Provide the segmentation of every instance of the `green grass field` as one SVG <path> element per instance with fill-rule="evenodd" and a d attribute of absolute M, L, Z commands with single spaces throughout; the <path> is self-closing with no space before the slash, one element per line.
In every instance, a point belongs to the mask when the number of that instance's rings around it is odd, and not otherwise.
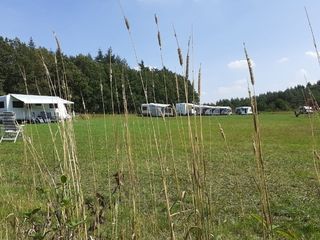
<path fill-rule="evenodd" d="M 83 193 L 86 202 L 94 201 L 99 194 L 105 199 L 107 207 L 103 208 L 105 219 L 95 232 L 97 239 L 129 239 L 132 223 L 132 189 L 134 189 L 134 199 L 136 206 L 134 225 L 139 239 L 167 239 L 171 236 L 168 224 L 163 175 L 165 178 L 176 239 L 195 239 L 197 229 L 195 225 L 197 212 L 194 208 L 194 187 L 192 183 L 192 159 L 197 158 L 192 147 L 199 150 L 205 162 L 206 177 L 201 176 L 206 205 L 204 209 L 208 228 L 212 239 L 262 239 L 260 215 L 259 193 L 256 182 L 256 164 L 252 148 L 253 125 L 251 116 L 202 117 L 203 138 L 201 137 L 200 119 L 192 117 L 190 122 L 192 131 L 188 131 L 187 117 L 170 118 L 164 119 L 129 116 L 128 123 L 129 134 L 126 132 L 124 116 L 96 116 L 86 120 L 78 118 L 74 122 L 74 133 L 76 141 L 76 152 L 79 163 Z M 315 141 L 312 137 L 310 119 L 306 116 L 295 117 L 292 113 L 262 114 L 260 116 L 263 153 L 270 196 L 274 230 L 274 239 L 320 239 L 320 192 L 313 157 L 313 144 L 319 146 L 320 127 L 318 118 L 313 118 Z M 44 212 L 48 206 L 43 191 L 50 191 L 42 176 L 49 175 L 58 182 L 61 177 L 58 159 L 53 146 L 56 145 L 59 155 L 63 157 L 62 144 L 56 124 L 50 124 L 53 135 L 51 136 L 48 125 L 25 125 L 25 135 L 32 144 L 19 140 L 16 144 L 7 142 L 0 144 L 0 199 L 1 239 L 13 239 L 14 230 L 13 216 L 20 220 L 20 226 L 23 226 L 24 213 L 37 208 Z M 114 175 L 120 172 L 122 176 L 120 188 Z M 220 122 L 227 139 L 226 144 L 219 129 Z M 87 224 L 90 225 L 90 207 L 87 211 Z M 67 175 L 68 182 L 72 176 Z M 161 172 L 161 162 L 164 167 Z"/>

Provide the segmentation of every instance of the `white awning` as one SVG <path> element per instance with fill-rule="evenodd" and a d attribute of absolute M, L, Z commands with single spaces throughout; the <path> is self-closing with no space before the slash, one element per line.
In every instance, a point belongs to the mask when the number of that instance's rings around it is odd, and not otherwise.
<path fill-rule="evenodd" d="M 74 102 L 65 100 L 59 97 L 53 96 L 32 95 L 17 94 L 9 94 L 13 97 L 27 104 L 56 104 L 60 103 L 67 104 L 74 104 L 72 103 Z"/>
<path fill-rule="evenodd" d="M 170 104 L 166 104 L 154 103 L 149 103 L 149 105 L 151 105 L 161 107 L 167 107 L 172 106 Z"/>

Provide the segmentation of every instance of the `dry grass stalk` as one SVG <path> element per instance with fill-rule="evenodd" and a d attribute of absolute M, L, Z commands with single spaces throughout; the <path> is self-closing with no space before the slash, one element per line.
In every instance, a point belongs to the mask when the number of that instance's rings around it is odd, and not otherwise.
<path fill-rule="evenodd" d="M 309 121 L 310 125 L 312 141 L 313 153 L 312 152 L 313 159 L 313 163 L 318 182 L 320 183 L 320 156 L 318 152 L 317 145 L 317 143 L 315 131 L 315 122 L 317 115 L 314 115 L 308 114 Z M 319 106 L 314 96 L 311 91 L 307 86 L 306 89 L 306 93 L 302 89 L 302 93 L 306 105 L 311 105 L 314 110 L 318 112 L 319 110 Z M 305 79 L 307 83 L 306 75 L 305 78 Z M 305 95 L 308 94 L 308 97 Z"/>
<path fill-rule="evenodd" d="M 206 203 L 205 188 L 205 181 L 204 183 L 205 175 L 203 166 L 203 162 L 201 158 L 201 148 L 199 148 L 199 140 L 196 127 L 195 131 L 191 124 L 191 120 L 188 112 L 187 114 L 188 134 L 191 153 L 190 159 L 192 168 L 191 167 L 190 177 L 192 181 L 193 187 L 193 193 L 192 191 L 193 199 L 193 203 L 195 219 L 196 228 L 202 229 L 197 234 L 197 238 L 201 239 L 208 238 L 209 235 L 208 226 L 206 219 L 205 207 Z M 189 99 L 188 85 L 190 57 L 190 50 L 191 38 L 189 38 L 188 43 L 188 49 L 186 59 L 186 64 L 184 80 L 185 102 L 188 103 Z M 175 33 L 176 39 L 177 37 Z"/>
<path fill-rule="evenodd" d="M 249 57 L 245 46 L 245 42 L 243 45 L 244 45 L 244 50 L 246 58 L 246 59 L 248 66 L 250 77 L 251 83 L 253 87 L 255 85 L 255 81 L 253 71 L 252 61 Z"/>
<path fill-rule="evenodd" d="M 112 51 L 109 51 L 109 75 L 110 89 L 111 103 L 112 111 L 113 116 L 114 114 L 114 103 L 113 88 L 113 80 L 112 65 Z"/>
<path fill-rule="evenodd" d="M 128 111 L 128 107 L 126 95 L 125 82 L 123 72 L 122 75 L 122 96 L 124 112 L 125 120 L 124 126 L 125 130 L 125 140 L 127 157 L 129 169 L 129 176 L 131 184 L 131 196 L 130 196 L 132 200 L 132 216 L 131 214 L 132 220 L 132 236 L 134 236 L 133 240 L 134 239 L 139 236 L 138 235 L 138 223 L 137 219 L 138 215 L 136 204 L 137 191 L 136 188 L 137 177 L 135 171 L 135 167 L 132 155 L 132 148 L 131 137 L 129 127 Z"/>
<path fill-rule="evenodd" d="M 162 66 L 163 70 L 165 66 L 164 65 L 163 55 L 162 48 L 162 44 L 160 31 L 158 18 L 155 13 L 155 21 L 157 28 L 157 33 L 158 45 L 159 45 L 161 61 Z M 168 103 L 168 96 L 167 85 L 166 76 L 164 72 L 163 75 L 164 85 L 165 91 L 166 103 Z"/>
<path fill-rule="evenodd" d="M 186 59 L 186 64 L 184 80 L 184 84 L 185 98 L 185 102 L 187 103 L 189 102 L 189 98 L 188 94 L 189 94 L 188 90 L 189 68 L 189 63 L 190 59 L 189 55 L 190 49 L 190 39 L 189 37 L 188 45 L 188 49 Z M 189 116 L 189 111 L 188 114 Z"/>
<path fill-rule="evenodd" d="M 56 57 L 56 61 L 55 59 L 57 66 L 56 64 L 57 73 L 59 72 L 58 63 L 58 57 L 60 59 L 62 68 L 62 79 L 59 80 L 59 74 L 57 75 L 58 79 L 58 82 L 61 82 L 62 88 L 62 92 L 60 93 L 60 97 L 62 97 L 66 99 L 70 99 L 70 92 L 69 92 L 67 79 L 65 65 L 64 60 L 60 43 L 58 38 L 54 31 L 53 33 L 57 45 Z M 57 54 L 58 56 L 57 58 Z"/>
<path fill-rule="evenodd" d="M 126 17 L 124 18 L 126 27 L 128 31 L 130 31 L 130 27 L 128 19 Z"/>
<path fill-rule="evenodd" d="M 176 87 L 177 97 L 177 101 L 180 102 L 180 98 L 179 87 L 178 77 L 176 73 L 175 75 L 175 79 Z"/>
<path fill-rule="evenodd" d="M 254 135 L 253 142 L 254 152 L 257 165 L 257 169 L 259 189 L 260 194 L 261 206 L 262 215 L 264 223 L 263 226 L 264 238 L 268 238 L 272 237 L 272 219 L 270 207 L 270 199 L 267 186 L 267 179 L 266 181 L 264 162 L 262 151 L 261 140 L 260 127 L 258 115 L 257 102 L 255 92 L 251 98 L 251 102 L 253 114 Z M 249 57 L 244 43 L 244 50 L 249 70 L 250 79 L 254 92 L 254 86 L 255 82 L 253 72 L 251 59 Z M 251 95 L 250 90 L 248 95 Z"/>
<path fill-rule="evenodd" d="M 166 174 L 164 170 L 164 166 L 168 166 L 168 163 L 171 163 L 173 168 L 177 191 L 180 192 L 181 190 L 177 171 L 175 155 L 173 146 L 174 146 L 173 136 L 172 135 L 171 122 L 169 121 L 167 122 L 165 118 L 163 118 L 167 136 L 167 140 L 168 138 L 170 140 L 165 143 L 165 148 L 169 147 L 171 150 L 171 159 L 172 160 L 167 163 L 164 161 L 167 159 L 160 160 L 160 166 L 162 174 L 163 186 L 164 186 L 167 206 L 167 210 L 168 220 L 170 224 L 171 234 L 171 239 L 175 238 L 174 226 L 172 217 L 170 204 L 168 191 L 167 180 Z M 158 34 L 157 34 L 162 66 L 163 70 L 165 67 L 163 58 L 161 38 L 159 26 L 159 21 L 156 15 L 155 16 L 155 22 L 157 26 Z M 165 71 L 163 74 L 165 90 L 166 98 L 166 103 L 168 103 L 168 99 L 166 79 Z M 180 101 L 179 91 L 179 87 L 177 75 L 175 75 L 176 87 L 178 101 Z M 158 132 L 160 136 L 160 130 L 158 124 Z M 180 51 L 180 56 L 182 59 L 181 49 Z M 167 150 L 163 151 L 167 153 Z M 162 155 L 165 156 L 165 154 Z"/>
<path fill-rule="evenodd" d="M 190 47 L 190 39 L 189 37 L 188 44 L 188 50 L 186 58 L 186 65 L 185 78 L 187 82 L 189 78 L 189 73 L 190 57 L 189 51 Z"/>
<path fill-rule="evenodd" d="M 158 32 L 157 36 L 158 40 L 158 44 L 161 50 L 162 46 L 161 39 L 161 37 L 159 29 L 158 19 L 156 14 L 154 15 L 155 21 L 155 22 L 158 28 Z"/>
<path fill-rule="evenodd" d="M 319 66 L 320 66 L 320 55 L 318 49 L 317 44 L 314 33 L 311 22 L 309 16 L 308 12 L 306 7 L 305 6 L 305 11 L 308 22 L 308 23 L 312 37 L 313 41 L 313 43 L 316 53 Z"/>
<path fill-rule="evenodd" d="M 309 115 L 312 138 L 313 146 L 313 162 L 318 181 L 320 184 L 320 159 L 319 154 L 317 148 L 315 133 L 315 128 L 314 124 L 315 116 L 311 117 Z M 320 55 L 318 49 L 317 43 L 309 15 L 306 7 L 305 6 L 305 11 L 308 22 L 309 27 L 313 42 L 313 45 L 317 56 L 317 60 L 320 67 Z M 317 102 L 310 89 L 308 88 L 307 87 L 308 94 L 311 100 L 313 109 L 318 112 L 319 110 L 319 106 Z M 306 98 L 305 100 L 306 104 L 309 104 L 307 100 Z"/>
<path fill-rule="evenodd" d="M 201 98 L 201 66 L 202 68 L 201 63 L 199 68 L 198 75 L 198 91 L 199 101 Z"/>
<path fill-rule="evenodd" d="M 57 96 L 56 87 L 57 86 L 54 86 L 53 82 L 50 75 L 49 70 L 45 62 L 44 58 L 40 52 L 40 58 L 43 66 L 45 70 L 45 74 L 47 79 L 50 92 L 51 95 L 56 96 Z"/>
<path fill-rule="evenodd" d="M 174 27 L 173 25 L 174 36 L 176 40 L 177 45 L 177 49 L 178 55 L 180 66 L 183 66 L 183 57 L 181 49 L 179 43 L 175 28 Z"/>
<path fill-rule="evenodd" d="M 234 160 L 232 159 L 231 152 L 227 139 L 225 132 L 220 123 L 218 123 L 220 133 L 224 141 L 224 142 L 226 149 L 226 156 L 229 163 L 231 163 L 231 166 L 233 171 L 235 175 L 235 183 L 236 189 L 240 202 L 240 206 L 241 210 L 240 212 L 240 216 L 244 216 L 245 212 L 244 211 L 243 197 L 243 193 L 241 188 L 240 185 L 240 181 L 235 171 L 236 171 L 236 168 Z"/>
<path fill-rule="evenodd" d="M 136 63 L 139 67 L 139 62 L 137 53 L 133 38 L 131 33 L 129 21 L 127 17 L 126 17 L 120 0 L 118 0 L 119 5 L 124 19 L 125 19 L 125 24 L 127 31 L 128 32 L 132 47 L 134 52 Z M 144 83 L 140 67 L 138 71 L 138 72 L 141 83 L 143 89 L 146 102 L 147 104 L 148 102 L 148 94 L 146 86 L 146 84 Z"/>
<path fill-rule="evenodd" d="M 67 185 L 71 195 L 67 197 L 71 197 L 75 202 L 75 211 L 71 213 L 71 218 L 81 219 L 85 220 L 86 216 L 84 201 L 81 184 L 81 176 L 78 159 L 73 126 L 72 121 L 62 122 L 61 127 L 61 133 L 63 141 L 63 153 L 64 165 L 63 174 L 70 177 L 71 181 Z M 59 41 L 55 34 L 55 37 L 58 49 L 58 53 L 62 64 L 63 77 L 62 87 L 63 85 L 64 95 L 66 99 L 70 99 L 67 80 L 65 67 L 62 52 Z M 77 234 L 79 234 L 79 238 L 88 238 L 87 231 L 87 227 L 85 221 L 79 228 Z"/>
<path fill-rule="evenodd" d="M 177 49 L 179 60 L 180 65 L 183 66 L 183 58 L 181 48 L 180 47 Z"/>

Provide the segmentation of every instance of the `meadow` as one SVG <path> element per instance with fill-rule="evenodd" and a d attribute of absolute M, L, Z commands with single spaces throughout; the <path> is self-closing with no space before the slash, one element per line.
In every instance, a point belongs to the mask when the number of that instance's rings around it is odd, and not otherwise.
<path fill-rule="evenodd" d="M 257 239 L 264 238 L 263 229 L 264 223 L 260 215 L 260 197 L 252 141 L 253 131 L 252 116 L 240 116 L 196 117 L 152 118 L 129 115 L 92 115 L 81 118 L 77 117 L 72 124 L 72 135 L 75 143 L 73 152 L 64 151 L 64 137 L 57 124 L 25 125 L 24 130 L 24 141 L 20 139 L 17 143 L 0 143 L 0 199 L 1 239 L 27 238 L 34 239 L 54 239 L 54 233 L 63 225 L 57 216 L 59 211 L 64 212 L 66 216 L 77 209 L 73 195 L 64 194 L 75 182 L 73 172 L 68 170 L 67 162 L 62 161 L 74 153 L 79 173 L 79 192 L 82 196 L 85 214 L 82 219 L 72 215 L 71 220 L 66 220 L 65 229 L 76 229 L 84 225 L 89 236 L 93 239 L 203 239 Z M 272 218 L 273 231 L 271 239 L 320 239 L 320 210 L 319 185 L 313 155 L 313 147 L 319 145 L 319 126 L 317 117 L 301 116 L 297 118 L 291 113 L 261 113 L 259 117 L 261 126 L 262 147 Z M 70 233 L 62 239 L 78 239 Z"/>

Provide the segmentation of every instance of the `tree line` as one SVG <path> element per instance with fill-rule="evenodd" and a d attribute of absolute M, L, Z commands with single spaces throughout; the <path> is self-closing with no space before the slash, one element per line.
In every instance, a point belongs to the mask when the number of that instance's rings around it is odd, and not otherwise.
<path fill-rule="evenodd" d="M 307 83 L 306 86 L 300 85 L 294 86 L 296 87 L 289 88 L 284 91 L 268 92 L 257 96 L 257 105 L 259 111 L 284 111 L 293 110 L 300 106 L 304 105 L 308 105 L 313 106 L 313 101 L 320 102 L 320 80 L 316 84 Z M 233 98 L 231 99 L 223 99 L 216 102 L 216 105 L 223 105 L 230 106 L 233 108 L 240 106 L 250 106 L 250 98 Z"/>
<path fill-rule="evenodd" d="M 166 68 L 158 69 L 146 67 L 143 61 L 139 64 L 139 70 L 134 69 L 129 66 L 126 60 L 113 53 L 111 47 L 104 53 L 100 48 L 95 56 L 80 54 L 73 56 L 68 56 L 62 53 L 59 46 L 55 52 L 42 47 L 37 47 L 31 37 L 29 43 L 24 43 L 17 38 L 11 39 L 0 37 L 0 95 L 12 93 L 43 95 L 54 95 L 69 99 L 75 103 L 74 108 L 76 112 L 90 112 L 100 113 L 104 112 L 109 113 L 122 113 L 124 104 L 124 95 L 127 103 L 128 111 L 133 113 L 138 112 L 142 103 L 151 102 L 174 104 L 178 102 L 198 102 L 199 98 L 190 80 L 181 75 L 175 73 Z"/>

